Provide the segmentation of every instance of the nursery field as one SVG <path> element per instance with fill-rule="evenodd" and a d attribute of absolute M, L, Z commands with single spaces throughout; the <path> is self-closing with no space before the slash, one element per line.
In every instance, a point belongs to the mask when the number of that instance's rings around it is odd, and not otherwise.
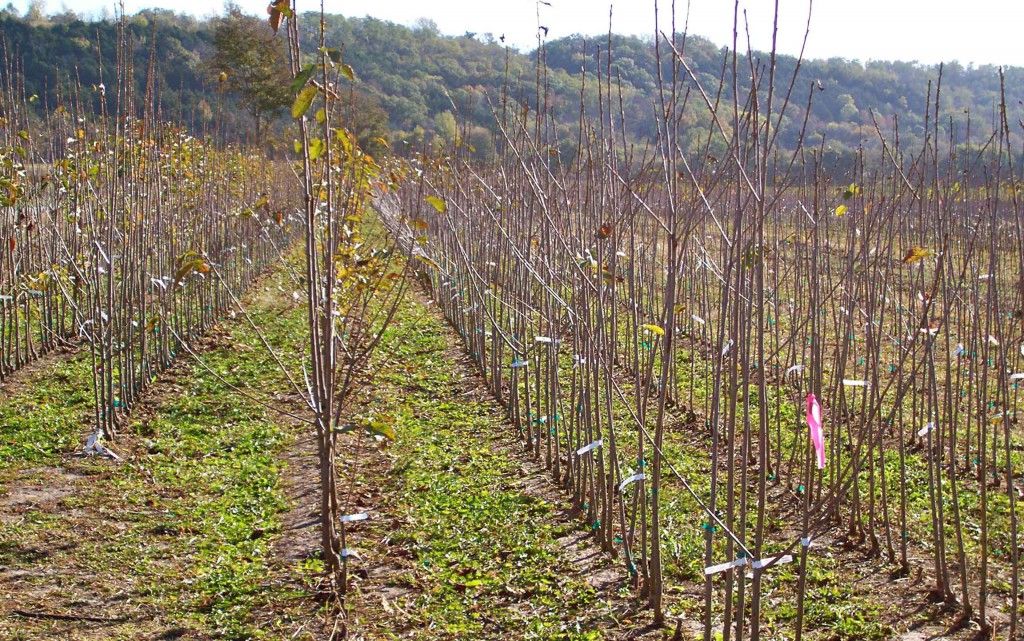
<path fill-rule="evenodd" d="M 20 66 L 4 57 L 0 96 L 0 639 L 849 639 L 1014 639 L 1020 637 L 1024 440 L 1017 414 L 1024 377 L 1024 216 L 1020 105 L 1008 104 L 1002 70 L 1000 99 L 982 119 L 945 101 L 940 67 L 909 146 L 898 114 L 878 114 L 852 168 L 831 165 L 825 135 L 804 124 L 795 139 L 779 140 L 823 89 L 777 74 L 776 59 L 733 46 L 714 85 L 691 68 L 684 33 L 654 39 L 657 85 L 649 98 L 657 129 L 649 140 L 626 138 L 636 114 L 624 108 L 611 41 L 594 43 L 599 70 L 583 72 L 577 123 L 567 131 L 562 101 L 553 99 L 541 40 L 532 83 L 509 79 L 488 101 L 492 154 L 481 158 L 459 118 L 450 137 L 401 146 L 357 127 L 356 75 L 339 44 L 302 38 L 293 4 L 280 0 L 258 26 L 278 50 L 289 114 L 262 124 L 288 140 L 232 142 L 215 126 L 203 133 L 167 120 L 151 64 L 138 84 L 122 16 L 110 86 L 69 84 L 58 105 L 24 95 Z"/>

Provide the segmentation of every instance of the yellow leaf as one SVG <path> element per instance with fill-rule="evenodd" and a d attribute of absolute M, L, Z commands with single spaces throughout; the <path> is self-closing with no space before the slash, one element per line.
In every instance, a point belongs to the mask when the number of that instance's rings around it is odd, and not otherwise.
<path fill-rule="evenodd" d="M 848 207 L 844 204 L 839 204 L 835 209 L 835 215 L 840 217 L 845 215 L 848 211 Z"/>
<path fill-rule="evenodd" d="M 294 119 L 299 119 L 307 112 L 317 94 L 318 90 L 315 84 L 311 84 L 304 87 L 297 95 L 291 109 L 291 114 Z"/>
<path fill-rule="evenodd" d="M 926 248 L 919 246 L 912 246 L 907 252 L 901 261 L 906 264 L 913 264 L 918 262 L 931 255 L 931 251 Z"/>
<path fill-rule="evenodd" d="M 659 336 L 664 336 L 665 332 L 663 328 L 657 325 L 649 324 L 642 325 L 642 329 Z"/>
<path fill-rule="evenodd" d="M 425 200 L 439 213 L 443 213 L 447 210 L 447 206 L 445 201 L 441 198 L 435 195 L 428 195 Z"/>
<path fill-rule="evenodd" d="M 324 142 L 319 138 L 313 138 L 310 142 L 309 148 L 311 161 L 315 161 L 319 159 L 325 150 Z"/>

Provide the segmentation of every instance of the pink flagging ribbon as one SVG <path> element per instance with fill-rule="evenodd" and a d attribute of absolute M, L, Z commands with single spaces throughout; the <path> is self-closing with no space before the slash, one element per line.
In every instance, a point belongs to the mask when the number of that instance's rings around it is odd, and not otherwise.
<path fill-rule="evenodd" d="M 806 402 L 806 418 L 810 432 L 810 436 L 816 452 L 818 469 L 823 469 L 825 466 L 825 456 L 824 439 L 821 420 L 821 408 L 814 394 L 810 393 L 807 397 Z"/>

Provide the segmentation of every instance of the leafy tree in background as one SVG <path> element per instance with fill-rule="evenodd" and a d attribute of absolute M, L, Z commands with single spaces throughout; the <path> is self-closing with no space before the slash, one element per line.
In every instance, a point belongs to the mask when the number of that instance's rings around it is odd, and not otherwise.
<path fill-rule="evenodd" d="M 341 101 L 341 124 L 355 136 L 361 149 L 374 156 L 379 156 L 384 153 L 391 135 L 390 132 L 388 115 L 376 97 L 356 89 L 352 89 L 345 93 Z"/>
<path fill-rule="evenodd" d="M 213 36 L 215 52 L 210 62 L 210 67 L 219 82 L 229 91 L 236 93 L 240 98 L 242 104 L 254 118 L 256 141 L 264 142 L 263 126 L 291 104 L 290 79 L 283 41 L 276 38 L 266 29 L 265 21 L 243 14 L 237 5 L 227 5 L 225 17 L 216 19 Z"/>
<path fill-rule="evenodd" d="M 32 26 L 46 26 L 50 24 L 50 21 L 46 14 L 46 4 L 44 0 L 31 0 L 25 14 L 25 21 Z"/>
<path fill-rule="evenodd" d="M 472 154 L 476 159 L 484 161 L 491 161 L 495 156 L 496 150 L 496 146 L 494 142 L 494 134 L 486 128 L 479 126 L 473 126 L 469 129 L 468 136 L 468 142 Z"/>
<path fill-rule="evenodd" d="M 437 135 L 445 144 L 456 144 L 458 141 L 458 128 L 456 118 L 451 112 L 447 110 L 438 114 L 434 118 L 434 127 Z"/>

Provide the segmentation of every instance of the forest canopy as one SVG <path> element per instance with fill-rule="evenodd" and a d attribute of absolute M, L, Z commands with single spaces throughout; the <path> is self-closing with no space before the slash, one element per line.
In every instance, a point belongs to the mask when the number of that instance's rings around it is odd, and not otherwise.
<path fill-rule="evenodd" d="M 408 27 L 376 19 L 327 15 L 327 40 L 343 46 L 345 62 L 356 72 L 350 123 L 368 139 L 386 138 L 395 147 L 466 140 L 479 156 L 491 154 L 494 117 L 502 108 L 503 94 L 523 105 L 535 104 L 535 51 L 525 54 L 507 47 L 491 34 L 442 35 L 429 19 Z M 153 59 L 162 115 L 188 123 L 197 134 L 215 129 L 228 139 L 251 140 L 275 129 L 264 125 L 285 114 L 288 96 L 275 95 L 270 84 L 255 96 L 240 84 L 218 41 L 218 31 L 235 21 L 238 33 L 258 34 L 265 17 L 244 15 L 237 7 L 229 7 L 225 15 L 203 20 L 165 10 L 144 10 L 127 19 L 127 35 L 133 43 L 136 84 L 142 92 L 154 40 L 161 54 Z M 806 117 L 808 148 L 824 143 L 825 155 L 841 166 L 851 164 L 857 147 L 877 145 L 874 120 L 885 130 L 899 112 L 902 142 L 911 147 L 923 139 L 929 92 L 936 91 L 938 68 L 910 62 L 854 61 L 836 58 L 802 61 L 785 116 L 777 123 L 782 150 L 794 148 Z M 547 42 L 540 52 L 549 69 L 545 81 L 557 135 L 573 147 L 581 93 L 589 111 L 597 108 L 597 74 L 606 72 L 608 41 L 612 49 L 611 69 L 624 110 L 631 115 L 626 133 L 628 142 L 643 144 L 655 135 L 654 100 L 657 70 L 653 39 L 622 36 L 592 38 L 573 36 Z M 76 79 L 84 90 L 99 84 L 115 67 L 116 20 L 83 21 L 71 12 L 48 17 L 34 10 L 19 16 L 10 9 L 0 13 L 0 27 L 11 63 L 23 66 L 26 94 L 39 96 L 38 109 L 52 108 L 67 96 L 70 83 Z M 965 67 L 953 61 L 942 70 L 941 101 L 943 111 L 960 118 L 969 112 L 979 132 L 990 131 L 1001 92 L 997 67 Z M 685 57 L 694 74 L 709 91 L 717 91 L 724 68 L 721 101 L 732 100 L 727 50 L 695 35 L 686 39 Z M 706 110 L 694 100 L 683 122 L 683 144 L 698 145 L 707 131 Z M 1009 68 L 1005 69 L 1008 106 L 1024 101 L 1024 69 Z M 790 78 L 797 64 L 795 57 L 778 56 L 778 76 Z M 266 81 L 280 76 L 273 68 L 255 69 L 245 67 Z M 275 47 L 270 29 L 264 29 L 257 45 Z M 97 92 L 80 93 L 96 109 L 101 98 Z M 755 64 L 767 65 L 768 55 L 755 52 Z M 300 23 L 314 27 L 318 21 L 308 18 Z M 663 46 L 662 65 L 671 64 Z M 741 59 L 738 68 L 749 69 L 749 63 Z"/>

